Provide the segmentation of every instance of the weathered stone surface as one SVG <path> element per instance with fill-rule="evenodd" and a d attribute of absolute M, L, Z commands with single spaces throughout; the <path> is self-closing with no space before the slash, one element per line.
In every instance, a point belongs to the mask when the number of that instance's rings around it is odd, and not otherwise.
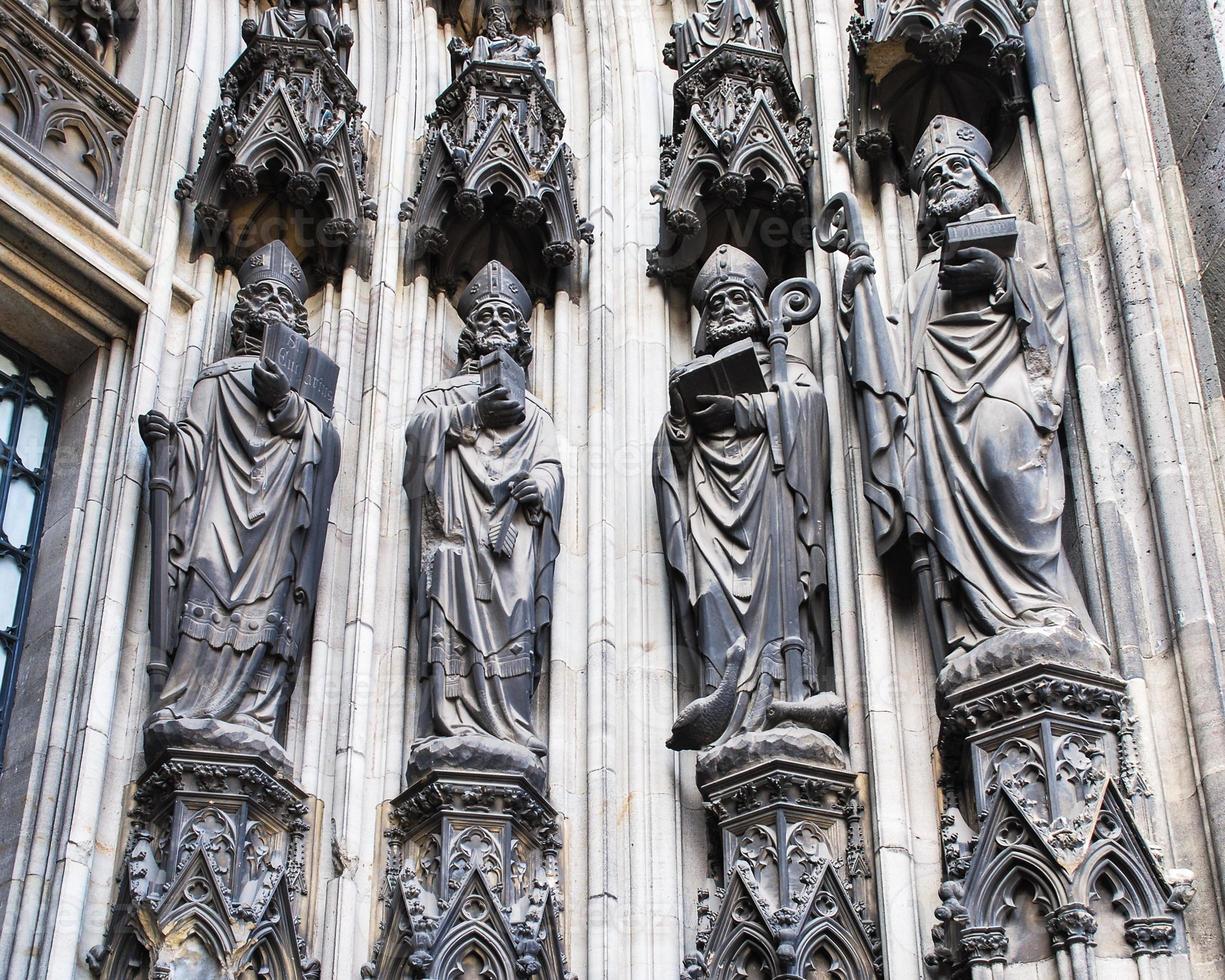
<path fill-rule="evenodd" d="M 543 791 L 546 777 L 545 769 L 539 756 L 522 746 L 497 738 L 476 736 L 429 737 L 413 744 L 407 774 L 409 786 L 442 770 L 456 770 L 477 773 L 492 773 L 522 776 L 538 791 Z"/>
<path fill-rule="evenodd" d="M 1114 674 L 1108 651 L 1101 643 L 1078 630 L 1057 626 L 1040 628 L 1006 630 L 983 641 L 973 648 L 949 657 L 938 678 L 938 690 L 944 698 L 952 697 L 959 688 L 992 677 L 998 677 L 1016 669 L 1042 664 L 1058 668 L 1069 667 L 1105 675 Z"/>
<path fill-rule="evenodd" d="M 733 737 L 723 744 L 699 754 L 697 765 L 699 783 L 704 785 L 712 781 L 766 762 L 791 762 L 845 769 L 846 759 L 844 752 L 829 736 L 808 729 L 784 727 L 764 731 L 744 733 Z"/>

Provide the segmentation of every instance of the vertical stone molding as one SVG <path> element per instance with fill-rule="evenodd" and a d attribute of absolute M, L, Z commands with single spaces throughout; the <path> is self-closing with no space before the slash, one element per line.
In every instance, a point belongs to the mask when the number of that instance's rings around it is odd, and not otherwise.
<path fill-rule="evenodd" d="M 362 976 L 379 980 L 411 980 L 428 977 L 478 977 L 500 980 L 566 980 L 568 976 L 560 926 L 560 833 L 556 815 L 543 795 L 543 769 L 537 766 L 521 771 L 438 768 L 423 776 L 392 804 L 383 897 L 384 917 L 371 962 L 362 971 Z"/>
<path fill-rule="evenodd" d="M 179 181 L 176 198 L 193 202 L 196 221 L 196 249 L 214 255 L 220 265 L 237 267 L 259 246 L 284 237 L 305 267 L 312 292 L 325 281 L 336 281 L 347 266 L 363 270 L 366 223 L 377 218 L 377 206 L 367 190 L 367 153 L 362 121 L 364 110 L 346 70 L 354 32 L 338 21 L 332 0 L 309 4 L 295 0 L 266 10 L 259 22 L 246 20 L 241 28 L 246 48 L 220 81 L 221 101 L 210 118 L 205 135 L 205 149 L 195 171 Z"/>
<path fill-rule="evenodd" d="M 564 140 L 566 121 L 534 39 L 514 33 L 509 5 L 496 1 L 488 6 L 481 30 L 470 45 L 458 36 L 450 46 L 455 81 L 439 95 L 435 112 L 430 115 L 416 190 L 401 207 L 400 220 L 410 223 L 410 259 L 424 261 L 434 287 L 451 291 L 462 285 L 492 258 L 508 262 L 536 299 L 553 297 L 559 272 L 575 263 L 581 243 L 593 241 L 594 227 L 581 216 L 576 198 L 574 157 Z"/>
<path fill-rule="evenodd" d="M 1037 10 L 1037 0 L 867 0 L 850 22 L 851 81 L 846 136 L 839 139 L 839 150 L 851 146 L 864 161 L 892 164 L 884 172 L 906 185 L 905 165 L 932 116 L 945 112 L 965 120 L 986 133 L 1001 156 L 1013 136 L 1015 116 L 1028 106 L 1024 73 L 1026 47 L 1021 30 Z"/>
<path fill-rule="evenodd" d="M 113 222 L 116 218 L 116 205 L 127 134 L 137 107 L 136 97 L 113 78 L 106 68 L 21 2 L 12 2 L 0 10 L 0 138 L 64 185 L 69 191 Z"/>
<path fill-rule="evenodd" d="M 312 806 L 305 793 L 262 759 L 201 750 L 175 749 L 160 756 L 137 781 L 121 872 L 119 897 L 105 942 L 90 951 L 89 966 L 101 980 L 141 980 L 193 976 L 227 979 L 258 977 L 273 980 L 320 980 L 319 964 L 307 955 L 301 916 L 313 869 L 309 865 Z"/>
<path fill-rule="evenodd" d="M 775 0 L 720 0 L 672 28 L 673 39 L 664 50 L 664 62 L 679 73 L 674 88 L 673 133 L 662 138 L 660 179 L 651 190 L 661 209 L 661 241 L 648 258 L 649 275 L 688 285 L 716 245 L 729 243 L 754 255 L 775 279 L 803 273 L 803 256 L 809 247 L 807 174 L 814 158 L 810 123 L 792 79 L 785 50 L 786 36 Z"/>

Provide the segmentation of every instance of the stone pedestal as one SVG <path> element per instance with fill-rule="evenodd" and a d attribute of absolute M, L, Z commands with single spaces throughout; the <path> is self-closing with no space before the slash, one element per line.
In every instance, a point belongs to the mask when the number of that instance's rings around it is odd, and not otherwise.
<path fill-rule="evenodd" d="M 385 980 L 451 976 L 487 976 L 564 980 L 567 976 L 560 925 L 560 832 L 556 813 L 545 798 L 543 766 L 530 754 L 508 744 L 482 739 L 431 739 L 414 750 L 407 791 L 392 802 L 387 839 L 383 922 L 371 962 L 362 969 L 363 977 Z"/>
<path fill-rule="evenodd" d="M 182 749 L 164 752 L 137 781 L 119 894 L 105 944 L 92 950 L 89 959 L 93 974 L 112 980 L 173 979 L 180 976 L 230 978 L 253 976 L 305 980 L 319 977 L 319 964 L 307 956 L 299 910 L 309 876 L 308 818 L 312 808 L 305 793 L 261 758 L 213 751 Z"/>
<path fill-rule="evenodd" d="M 1136 754 L 1124 681 L 1113 673 L 1104 649 L 1072 630 L 1056 628 L 1003 633 L 947 664 L 939 679 L 945 873 L 929 965 L 935 975 L 990 979 L 1009 961 L 1007 927 L 1016 912 L 1016 892 L 1032 893 L 1046 921 L 1053 955 L 1068 963 L 1073 980 L 1093 977 L 1093 937 L 1098 927 L 1089 903 L 1094 895 L 1106 895 L 1126 913 L 1128 934 L 1149 935 L 1143 927 L 1152 920 L 1168 924 L 1191 896 L 1179 875 L 1167 875 L 1144 839 L 1134 817 L 1134 804 L 1148 794 Z M 1167 956 L 1174 944 L 1161 946 Z"/>
<path fill-rule="evenodd" d="M 802 977 L 830 962 L 837 962 L 848 980 L 873 977 L 879 971 L 877 939 L 866 906 L 866 883 L 869 873 L 862 833 L 862 810 L 855 776 L 847 771 L 843 752 L 825 735 L 800 728 L 783 728 L 739 736 L 698 756 L 698 782 L 717 829 L 723 883 L 712 904 L 709 892 L 699 893 L 698 953 L 685 959 L 685 978 L 759 977 L 772 978 Z"/>

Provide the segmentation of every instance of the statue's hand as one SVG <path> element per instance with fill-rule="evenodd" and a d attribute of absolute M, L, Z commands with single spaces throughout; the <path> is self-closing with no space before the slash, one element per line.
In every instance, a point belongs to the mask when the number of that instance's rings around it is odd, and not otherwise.
<path fill-rule="evenodd" d="M 535 478 L 528 474 L 523 474 L 519 482 L 514 486 L 512 493 L 515 499 L 525 508 L 530 511 L 540 508 L 543 503 L 543 497 L 539 484 Z"/>
<path fill-rule="evenodd" d="M 867 275 L 875 274 L 876 270 L 874 259 L 871 255 L 860 255 L 850 260 L 845 271 L 841 288 L 841 300 L 844 308 L 851 308 L 854 304 L 854 292 Z"/>
<path fill-rule="evenodd" d="M 691 416 L 691 421 L 699 431 L 712 432 L 731 427 L 735 423 L 736 397 L 723 395 L 699 395 L 696 399 L 701 408 Z"/>
<path fill-rule="evenodd" d="M 526 419 L 525 406 L 518 402 L 505 387 L 499 386 L 480 395 L 476 403 L 481 427 L 498 429 L 520 424 Z"/>
<path fill-rule="evenodd" d="M 942 288 L 957 294 L 964 294 L 990 291 L 1003 285 L 1007 270 L 1004 261 L 989 250 L 976 247 L 964 247 L 940 266 L 939 283 Z"/>
<path fill-rule="evenodd" d="M 276 411 L 282 407 L 291 390 L 288 379 L 276 363 L 265 357 L 256 361 L 252 369 L 253 386 L 257 398 L 261 404 L 269 410 Z"/>
<path fill-rule="evenodd" d="M 152 448 L 156 443 L 169 439 L 172 428 L 172 424 L 164 414 L 155 410 L 138 417 L 138 426 L 141 437 L 146 446 Z"/>
<path fill-rule="evenodd" d="M 670 414 L 673 419 L 679 421 L 686 417 L 684 402 L 678 384 L 682 372 L 682 368 L 674 368 L 669 375 L 669 392 Z"/>

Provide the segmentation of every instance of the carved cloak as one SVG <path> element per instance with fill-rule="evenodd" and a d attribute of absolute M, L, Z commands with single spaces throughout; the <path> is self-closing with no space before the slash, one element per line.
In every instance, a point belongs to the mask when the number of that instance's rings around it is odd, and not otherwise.
<path fill-rule="evenodd" d="M 250 370 L 255 358 L 236 356 L 208 367 L 194 387 L 186 417 L 176 424 L 171 446 L 172 508 L 170 516 L 170 550 L 173 603 L 181 613 L 178 647 L 161 700 L 176 716 L 231 721 L 236 712 L 269 734 L 283 690 L 311 623 L 334 482 L 339 466 L 339 436 L 320 410 L 293 392 L 279 415 L 271 413 L 256 399 Z"/>
<path fill-rule="evenodd" d="M 411 606 L 418 633 L 423 676 L 428 676 L 436 663 L 442 665 L 446 679 L 444 692 L 434 691 L 433 730 L 438 735 L 479 734 L 534 745 L 530 697 L 549 649 L 554 568 L 560 548 L 558 528 L 565 493 L 554 423 L 542 404 L 528 392 L 525 422 L 509 429 L 485 430 L 475 425 L 479 377 L 466 373 L 424 392 L 408 425 L 404 485 L 409 498 Z M 535 514 L 515 507 L 513 544 L 509 556 L 495 556 L 490 545 L 490 526 L 506 514 L 499 484 L 525 471 L 538 480 L 543 500 Z"/>
<path fill-rule="evenodd" d="M 1015 258 L 1008 260 L 1006 285 L 991 296 L 957 296 L 938 287 L 939 251 L 928 251 L 907 281 L 893 337 L 847 338 L 848 363 L 858 395 L 861 430 L 869 451 L 869 498 L 873 505 L 879 551 L 887 550 L 903 533 L 922 539 L 938 560 L 936 594 L 951 649 L 966 649 L 1004 629 L 1067 621 L 1069 614 L 1092 636 L 1092 626 L 1063 551 L 1061 531 L 1065 486 L 1058 432 L 1065 392 L 1068 330 L 1062 288 L 1057 271 L 1049 266 L 1040 229 L 1023 221 Z M 872 354 L 893 344 L 898 373 Z M 989 204 L 970 217 L 1000 213 Z"/>
<path fill-rule="evenodd" d="M 654 448 L 654 486 L 680 641 L 702 659 L 705 691 L 714 690 L 725 671 L 728 650 L 742 634 L 747 638 L 747 652 L 737 680 L 737 690 L 751 697 L 763 674 L 782 682 L 785 675 L 779 648 L 791 618 L 807 647 L 802 676 L 810 694 L 819 690 L 816 661 L 824 648 L 826 581 L 824 517 L 828 470 L 825 397 L 816 379 L 804 361 L 789 357 L 790 381 L 765 395 L 737 395 L 736 428 L 708 434 L 694 433 L 689 424 L 666 417 Z M 765 718 L 746 717 L 743 702 L 726 734 L 737 728 L 757 729 Z M 782 548 L 793 549 L 796 580 L 787 581 Z M 768 379 L 771 371 L 768 351 L 758 343 L 758 358 Z"/>

